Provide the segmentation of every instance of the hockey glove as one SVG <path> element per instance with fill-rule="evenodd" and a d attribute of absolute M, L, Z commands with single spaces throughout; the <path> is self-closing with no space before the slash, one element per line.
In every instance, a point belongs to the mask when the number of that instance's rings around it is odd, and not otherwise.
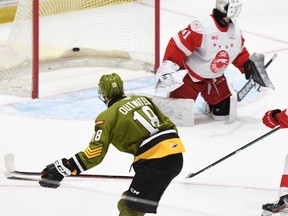
<path fill-rule="evenodd" d="M 279 125 L 279 122 L 277 117 L 275 116 L 281 112 L 281 110 L 279 109 L 274 109 L 276 110 L 271 110 L 266 112 L 262 119 L 263 124 L 264 124 L 268 127 L 273 129 L 274 128 Z"/>
<path fill-rule="evenodd" d="M 288 128 L 288 110 L 286 109 L 282 111 L 278 114 L 277 113 L 276 119 L 277 117 L 280 127 L 281 128 Z"/>
<path fill-rule="evenodd" d="M 254 62 L 249 59 L 244 63 L 244 69 L 245 77 L 248 81 L 253 74 L 253 70 L 255 69 L 253 69 L 255 66 Z"/>
<path fill-rule="evenodd" d="M 264 65 L 264 54 L 254 53 L 250 56 L 250 59 L 245 62 L 243 66 L 244 68 L 245 78 L 247 79 L 251 79 L 253 80 L 255 84 L 254 86 L 259 92 L 259 86 L 264 87 L 272 88 L 273 89 L 275 88 L 269 77 L 267 73 L 266 68 L 271 62 L 268 64 Z"/>
<path fill-rule="evenodd" d="M 156 75 L 156 84 L 155 88 L 156 90 L 169 91 L 169 92 L 174 90 L 181 86 L 183 83 L 183 79 L 186 74 L 187 74 L 187 70 L 179 70 L 180 67 L 176 64 L 171 61 L 167 60 L 161 64 L 157 70 Z"/>
<path fill-rule="evenodd" d="M 260 74 L 259 73 L 256 66 L 255 67 L 255 63 L 249 59 L 245 62 L 244 67 L 245 78 L 248 80 L 251 78 L 252 78 L 254 84 L 254 88 L 258 91 L 260 91 L 261 87 L 266 85 L 265 84 L 259 77 L 260 76 L 256 76 L 256 74 Z"/>
<path fill-rule="evenodd" d="M 70 165 L 68 160 L 65 158 L 61 159 L 63 160 L 57 160 L 53 163 L 46 166 L 46 167 L 42 172 L 41 177 L 41 181 L 40 179 L 39 183 L 42 187 L 57 188 L 60 186 L 60 182 L 62 181 L 65 176 L 68 176 L 72 174 L 75 170 L 75 168 Z"/>

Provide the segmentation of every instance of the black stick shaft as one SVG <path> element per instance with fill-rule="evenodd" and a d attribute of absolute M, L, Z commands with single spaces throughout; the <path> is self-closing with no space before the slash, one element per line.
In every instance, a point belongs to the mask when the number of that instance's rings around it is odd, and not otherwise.
<path fill-rule="evenodd" d="M 265 64 L 265 70 L 272 62 L 272 60 L 273 62 L 276 57 L 277 59 L 277 54 L 274 54 L 270 60 Z"/>
<path fill-rule="evenodd" d="M 225 156 L 218 160 L 206 167 L 202 169 L 195 173 L 191 173 L 185 178 L 191 178 L 199 174 L 208 169 L 209 169 L 219 163 L 236 154 L 248 147 L 259 141 L 264 138 L 270 135 L 280 129 L 280 127 L 278 127 L 261 136 L 247 144 L 236 150 Z"/>
<path fill-rule="evenodd" d="M 117 179 L 131 179 L 134 177 L 132 176 L 116 175 L 109 175 L 93 174 L 80 174 L 75 176 L 71 175 L 66 177 L 77 178 L 100 178 Z M 40 172 L 36 172 L 22 171 L 14 171 L 14 173 L 22 175 L 33 176 L 40 176 L 41 174 Z"/>

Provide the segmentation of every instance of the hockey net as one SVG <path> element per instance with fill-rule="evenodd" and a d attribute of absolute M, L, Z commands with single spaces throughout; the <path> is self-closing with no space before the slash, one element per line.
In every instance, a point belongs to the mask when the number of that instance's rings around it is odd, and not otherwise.
<path fill-rule="evenodd" d="M 18 1 L 16 0 L 0 0 L 0 8 L 6 7 L 13 6 L 17 5 Z"/>
<path fill-rule="evenodd" d="M 50 71 L 54 69 L 83 66 L 90 66 L 126 68 L 136 70 L 149 70 L 153 71 L 157 66 L 159 57 L 159 37 L 157 32 L 159 28 L 159 0 L 48 0 L 18 0 L 17 11 L 7 43 L 0 50 L 0 93 L 13 95 L 38 97 L 38 88 L 39 84 L 38 80 L 39 72 Z"/>

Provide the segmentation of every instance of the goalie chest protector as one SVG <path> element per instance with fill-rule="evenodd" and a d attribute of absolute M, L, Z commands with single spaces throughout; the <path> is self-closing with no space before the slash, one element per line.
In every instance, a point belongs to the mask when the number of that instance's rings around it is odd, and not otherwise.
<path fill-rule="evenodd" d="M 243 48 L 242 43 L 242 38 L 241 31 L 238 25 L 232 23 L 224 28 L 217 26 L 216 22 L 211 15 L 210 17 L 206 17 L 194 20 L 190 25 L 191 29 L 199 34 L 202 34 L 202 39 L 200 47 L 197 47 L 195 51 L 191 55 L 187 56 L 186 61 L 186 66 L 199 76 L 205 78 L 216 78 L 221 76 L 224 72 L 227 66 L 233 62 L 234 60 L 241 52 Z M 193 76 L 193 74 L 189 73 Z"/>

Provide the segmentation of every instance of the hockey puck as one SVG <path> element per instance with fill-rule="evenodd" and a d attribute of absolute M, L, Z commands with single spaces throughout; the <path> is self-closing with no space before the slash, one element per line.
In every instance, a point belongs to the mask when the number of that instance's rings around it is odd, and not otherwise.
<path fill-rule="evenodd" d="M 72 52 L 79 52 L 80 50 L 80 48 L 76 47 L 75 46 L 72 50 L 74 51 Z"/>

